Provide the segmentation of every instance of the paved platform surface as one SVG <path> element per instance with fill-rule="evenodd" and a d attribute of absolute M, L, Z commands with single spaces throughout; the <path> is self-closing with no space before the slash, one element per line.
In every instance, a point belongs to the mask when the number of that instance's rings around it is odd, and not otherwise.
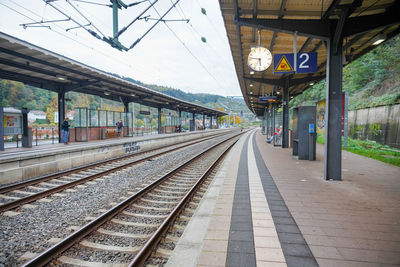
<path fill-rule="evenodd" d="M 344 151 L 342 153 L 342 181 L 323 181 L 323 146 L 317 145 L 317 161 L 300 161 L 291 155 L 292 150 L 275 147 L 265 142 L 265 138 L 259 130 L 245 135 L 230 152 L 188 226 L 177 246 L 167 266 L 361 266 L 400 266 L 400 168 Z"/>

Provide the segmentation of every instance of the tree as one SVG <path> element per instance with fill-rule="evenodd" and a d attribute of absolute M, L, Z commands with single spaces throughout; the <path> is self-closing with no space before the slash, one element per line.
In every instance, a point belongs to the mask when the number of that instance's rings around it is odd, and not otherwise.
<path fill-rule="evenodd" d="M 158 119 L 153 119 L 155 118 L 152 119 L 150 124 L 152 129 L 157 129 L 158 127 Z"/>
<path fill-rule="evenodd" d="M 135 126 L 139 128 L 140 127 L 144 126 L 144 124 L 143 120 L 139 119 L 137 119 L 134 124 L 135 124 Z"/>
<path fill-rule="evenodd" d="M 57 110 L 58 112 L 58 99 L 56 95 L 54 96 L 53 97 L 52 102 L 50 104 L 46 109 L 46 119 L 47 119 L 49 123 L 54 123 L 54 114 Z"/>

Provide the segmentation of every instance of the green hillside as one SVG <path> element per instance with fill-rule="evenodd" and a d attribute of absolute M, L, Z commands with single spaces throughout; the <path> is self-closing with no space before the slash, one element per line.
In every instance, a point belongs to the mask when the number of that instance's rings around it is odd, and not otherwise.
<path fill-rule="evenodd" d="M 343 91 L 349 92 L 349 110 L 353 110 L 363 108 L 400 103 L 400 34 L 346 66 L 343 70 Z M 292 107 L 314 104 L 318 101 L 326 97 L 326 80 L 323 80 L 310 88 L 300 95 L 291 100 L 290 105 Z"/>

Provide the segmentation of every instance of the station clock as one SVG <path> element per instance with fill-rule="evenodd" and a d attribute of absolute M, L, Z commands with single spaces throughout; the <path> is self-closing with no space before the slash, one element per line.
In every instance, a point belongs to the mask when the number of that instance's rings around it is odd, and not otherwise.
<path fill-rule="evenodd" d="M 253 48 L 252 48 L 249 54 L 247 62 L 248 62 L 248 65 L 252 70 L 260 72 L 265 71 L 271 65 L 272 61 L 272 55 L 270 51 L 266 48 L 264 47 L 258 46 Z"/>

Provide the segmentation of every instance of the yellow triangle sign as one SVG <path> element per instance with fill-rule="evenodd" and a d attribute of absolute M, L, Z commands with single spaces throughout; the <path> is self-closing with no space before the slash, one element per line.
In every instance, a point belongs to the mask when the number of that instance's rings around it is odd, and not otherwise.
<path fill-rule="evenodd" d="M 285 55 L 284 54 L 281 58 L 274 71 L 277 72 L 292 72 L 294 71 L 292 67 L 287 59 Z"/>

